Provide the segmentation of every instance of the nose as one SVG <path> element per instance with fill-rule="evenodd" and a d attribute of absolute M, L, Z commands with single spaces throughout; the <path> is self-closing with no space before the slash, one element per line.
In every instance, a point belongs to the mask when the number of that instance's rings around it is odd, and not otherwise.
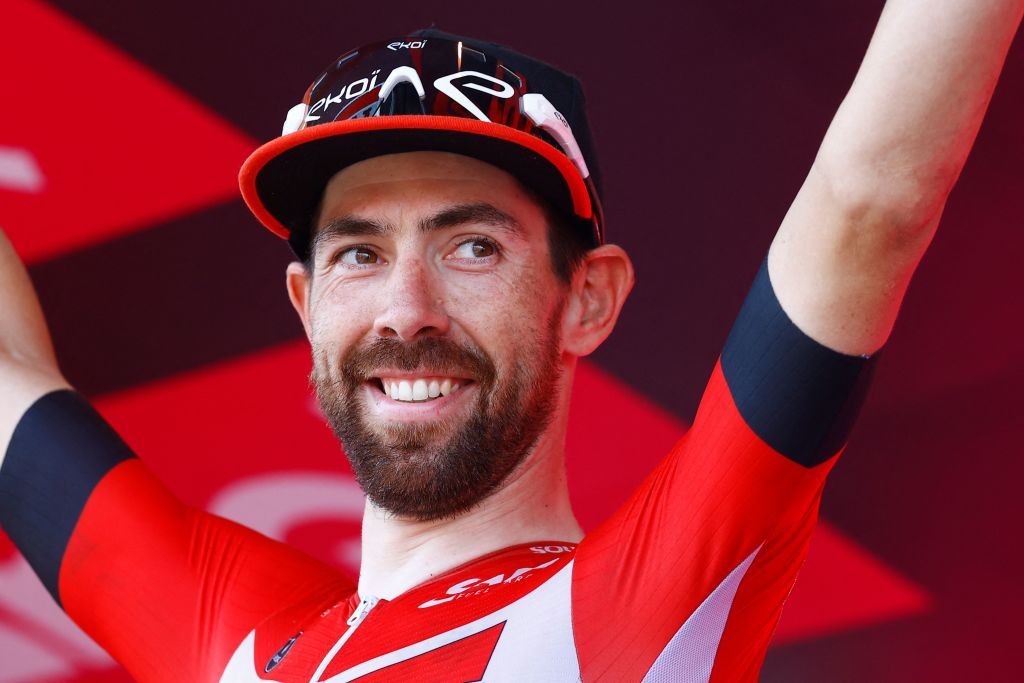
<path fill-rule="evenodd" d="M 381 337 L 395 337 L 404 341 L 411 341 L 421 336 L 442 335 L 448 333 L 449 321 L 442 297 L 437 295 L 441 285 L 436 280 L 436 274 L 419 258 L 410 258 L 396 262 L 388 275 L 386 288 L 381 300 L 382 308 L 375 322 L 375 331 Z"/>

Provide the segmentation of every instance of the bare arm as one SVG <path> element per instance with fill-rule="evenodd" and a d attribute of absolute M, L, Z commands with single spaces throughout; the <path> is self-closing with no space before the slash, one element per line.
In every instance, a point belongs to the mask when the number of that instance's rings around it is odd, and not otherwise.
<path fill-rule="evenodd" d="M 830 126 L 810 172 L 782 224 L 769 252 L 769 273 L 778 298 L 789 317 L 809 336 L 836 350 L 853 355 L 870 354 L 881 347 L 889 335 L 911 275 L 932 238 L 948 196 L 966 160 L 995 87 L 1005 57 L 1024 12 L 1024 0 L 888 0 L 856 79 Z"/>
<path fill-rule="evenodd" d="M 0 466 L 3 461 L 12 432 L 26 409 L 39 397 L 52 390 L 68 387 L 58 368 L 49 333 L 34 290 L 24 267 L 4 233 L 0 229 Z"/>

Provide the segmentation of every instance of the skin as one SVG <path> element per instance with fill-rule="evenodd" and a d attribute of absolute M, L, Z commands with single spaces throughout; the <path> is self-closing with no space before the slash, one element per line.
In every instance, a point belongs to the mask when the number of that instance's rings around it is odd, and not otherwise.
<path fill-rule="evenodd" d="M 546 235 L 548 227 L 541 209 L 510 174 L 478 160 L 442 152 L 417 152 L 370 159 L 336 174 L 325 189 L 318 229 L 342 218 L 366 219 L 390 227 L 379 235 L 362 228 L 317 242 L 312 274 L 296 261 L 287 267 L 287 291 L 313 347 L 325 349 L 322 372 L 331 377 L 339 376 L 338 360 L 352 347 L 383 336 L 410 342 L 430 334 L 473 343 L 493 360 L 500 376 L 518 363 L 534 362 L 522 355 L 528 341 L 542 339 L 553 316 L 560 336 L 558 355 L 561 368 L 554 417 L 531 452 L 500 489 L 467 514 L 451 519 L 420 521 L 389 515 L 368 502 L 364 515 L 360 593 L 389 598 L 430 577 L 488 552 L 539 539 L 578 541 L 583 536 L 570 508 L 564 468 L 564 446 L 571 384 L 577 358 L 591 353 L 610 333 L 634 281 L 632 264 L 622 248 L 609 244 L 590 252 L 569 286 L 559 281 L 552 270 Z M 387 412 L 375 412 L 374 387 L 364 393 L 370 424 L 382 428 L 387 422 L 463 418 L 475 387 L 471 382 L 441 408 L 424 417 L 422 407 L 389 401 Z M 451 207 L 487 203 L 513 219 L 516 228 L 475 220 L 424 232 L 419 223 Z"/>
<path fill-rule="evenodd" d="M 996 86 L 1005 57 L 1024 12 L 1024 0 L 888 0 L 853 84 L 833 119 L 807 177 L 783 221 L 769 252 L 769 274 L 783 309 L 804 332 L 829 348 L 852 355 L 871 355 L 883 346 L 891 332 L 910 279 L 933 237 L 949 195 L 967 159 Z"/>

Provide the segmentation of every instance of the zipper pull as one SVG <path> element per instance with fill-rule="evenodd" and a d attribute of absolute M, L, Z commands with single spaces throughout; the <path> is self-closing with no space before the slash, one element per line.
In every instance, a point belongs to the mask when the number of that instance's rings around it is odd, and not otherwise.
<path fill-rule="evenodd" d="M 346 624 L 350 626 L 358 625 L 375 606 L 379 601 L 377 597 L 370 596 L 363 598 L 351 616 L 347 619 Z"/>

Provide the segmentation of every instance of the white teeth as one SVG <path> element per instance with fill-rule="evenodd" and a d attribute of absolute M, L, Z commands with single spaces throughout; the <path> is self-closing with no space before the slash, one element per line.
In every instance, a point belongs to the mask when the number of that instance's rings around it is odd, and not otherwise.
<path fill-rule="evenodd" d="M 409 381 L 403 380 L 399 381 L 398 399 L 404 401 L 411 401 L 413 398 L 412 391 L 412 387 Z"/>
<path fill-rule="evenodd" d="M 385 379 L 381 378 L 381 385 L 385 394 L 391 399 L 406 402 L 423 402 L 452 394 L 460 388 L 460 384 L 456 381 L 449 379 L 440 380 L 436 379 Z"/>
<path fill-rule="evenodd" d="M 413 383 L 412 390 L 412 399 L 416 401 L 422 401 L 428 399 L 428 387 L 426 381 L 422 379 L 418 379 Z"/>

